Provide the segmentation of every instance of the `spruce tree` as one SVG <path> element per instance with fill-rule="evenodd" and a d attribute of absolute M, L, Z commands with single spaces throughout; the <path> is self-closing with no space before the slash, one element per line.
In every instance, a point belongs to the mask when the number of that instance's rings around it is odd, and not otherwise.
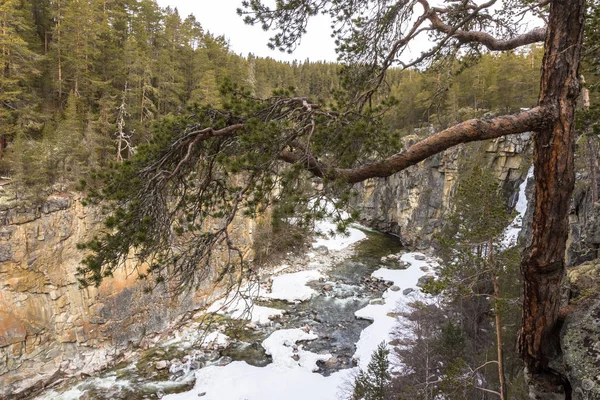
<path fill-rule="evenodd" d="M 355 380 L 354 384 L 354 388 L 351 400 L 385 400 L 389 399 L 391 380 L 389 353 L 386 343 L 382 341 L 372 355 L 366 371 L 361 370 Z"/>

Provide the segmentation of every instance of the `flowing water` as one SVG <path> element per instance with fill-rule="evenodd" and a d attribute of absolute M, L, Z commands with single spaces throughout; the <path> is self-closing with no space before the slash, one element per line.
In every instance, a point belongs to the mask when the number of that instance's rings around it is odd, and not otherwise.
<path fill-rule="evenodd" d="M 356 344 L 362 332 L 371 322 L 355 318 L 355 312 L 369 304 L 370 299 L 379 298 L 390 284 L 370 277 L 372 272 L 381 267 L 380 257 L 400 251 L 400 244 L 396 238 L 365 230 L 367 238 L 355 245 L 353 255 L 336 265 L 328 266 L 325 278 L 308 283 L 317 293 L 307 301 L 292 303 L 277 300 L 257 301 L 256 304 L 284 310 L 283 314 L 265 326 L 249 326 L 246 321 L 234 320 L 219 315 L 211 316 L 211 329 L 216 328 L 230 339 L 225 344 L 202 345 L 202 328 L 207 322 L 205 317 L 200 325 L 181 333 L 177 338 L 142 353 L 107 370 L 97 376 L 68 382 L 41 395 L 38 399 L 50 400 L 95 399 L 152 399 L 161 398 L 166 394 L 189 390 L 194 383 L 194 371 L 213 365 L 226 365 L 233 361 L 243 361 L 257 367 L 264 367 L 272 361 L 261 344 L 274 330 L 301 328 L 315 332 L 320 337 L 304 344 L 304 349 L 314 353 L 333 355 L 328 361 L 318 361 L 318 373 L 326 376 L 335 371 L 351 367 Z"/>

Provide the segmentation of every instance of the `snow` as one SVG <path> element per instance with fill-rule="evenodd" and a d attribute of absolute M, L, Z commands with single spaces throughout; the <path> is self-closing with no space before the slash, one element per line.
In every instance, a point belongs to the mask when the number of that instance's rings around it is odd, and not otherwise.
<path fill-rule="evenodd" d="M 336 223 L 335 223 L 330 219 L 323 219 L 325 220 L 316 221 L 314 229 L 317 234 L 322 235 L 313 242 L 313 248 L 325 247 L 329 250 L 338 251 L 346 248 L 353 244 L 366 238 L 366 234 L 355 227 L 349 227 L 347 230 L 347 234 L 338 232 Z M 320 200 L 318 206 L 324 209 L 329 215 L 337 214 L 342 220 L 347 220 L 351 217 L 347 212 L 340 210 L 336 210 L 335 205 L 330 201 Z"/>
<path fill-rule="evenodd" d="M 289 302 L 302 301 L 310 299 L 316 292 L 316 291 L 306 285 L 308 282 L 317 280 L 323 276 L 321 272 L 315 269 L 280 275 L 273 278 L 271 293 L 262 294 L 261 298 L 285 300 Z"/>
<path fill-rule="evenodd" d="M 202 398 L 206 400 L 278 400 L 282 399 L 291 400 L 332 400 L 337 399 L 338 388 L 348 379 L 350 370 L 343 370 L 327 377 L 311 372 L 317 368 L 316 361 L 330 359 L 330 355 L 322 355 L 302 350 L 302 345 L 296 345 L 297 342 L 316 339 L 318 335 L 298 329 L 278 330 L 263 341 L 262 345 L 268 354 L 272 355 L 274 362 L 262 368 L 251 366 L 242 361 L 233 362 L 224 367 L 210 366 L 196 371 L 196 382 L 194 388 L 188 392 L 165 396 L 165 400 L 185 400 L 196 399 L 203 393 Z M 295 354 L 299 357 L 297 361 L 291 357 Z"/>
<path fill-rule="evenodd" d="M 392 340 L 392 333 L 398 324 L 398 319 L 389 314 L 399 312 L 399 307 L 419 295 L 420 291 L 416 285 L 419 279 L 424 275 L 433 273 L 421 271 L 421 267 L 435 267 L 438 263 L 430 258 L 425 257 L 425 260 L 417 260 L 414 256 L 425 256 L 421 253 L 405 253 L 400 260 L 410 264 L 406 270 L 393 270 L 385 268 L 381 268 L 373 272 L 372 276 L 382 280 L 393 282 L 393 285 L 399 286 L 402 290 L 394 291 L 387 289 L 383 295 L 385 303 L 381 305 L 370 304 L 354 313 L 357 318 L 373 321 L 373 323 L 362 331 L 360 338 L 356 345 L 356 350 L 354 357 L 358 362 L 359 367 L 366 369 L 372 354 L 380 343 Z M 402 289 L 415 288 L 414 292 L 404 295 Z"/>
<path fill-rule="evenodd" d="M 210 313 L 216 313 L 228 316 L 233 319 L 247 319 L 260 325 L 265 325 L 270 324 L 273 317 L 282 316 L 283 310 L 258 305 L 254 304 L 254 298 L 284 300 L 292 303 L 310 299 L 317 292 L 306 285 L 309 282 L 323 277 L 321 271 L 316 267 L 321 264 L 313 263 L 309 263 L 308 267 L 313 269 L 298 272 L 279 275 L 274 277 L 270 293 L 265 293 L 257 282 L 249 283 L 245 285 L 236 292 L 215 301 L 206 311 Z M 290 267 L 286 265 L 281 270 Z"/>
<path fill-rule="evenodd" d="M 358 368 L 344 369 L 325 377 L 312 371 L 316 370 L 318 360 L 327 361 L 331 356 L 327 354 L 318 354 L 303 350 L 300 341 L 317 339 L 316 334 L 298 329 L 288 329 L 273 332 L 262 344 L 268 354 L 272 356 L 274 362 L 264 367 L 255 367 L 241 361 L 231 363 L 225 366 L 210 366 L 196 371 L 196 382 L 193 390 L 183 393 L 165 396 L 166 400 L 192 400 L 200 397 L 205 400 L 334 400 L 341 398 L 340 394 L 356 374 Z M 384 294 L 385 303 L 381 305 L 368 305 L 354 314 L 358 317 L 372 320 L 373 324 L 365 329 L 356 345 L 354 357 L 362 368 L 366 368 L 373 352 L 382 341 L 388 342 L 391 338 L 391 334 L 398 323 L 397 319 L 387 314 L 398 310 L 398 304 L 405 303 L 418 295 L 418 290 L 406 296 L 401 291 L 392 291 L 388 289 Z M 372 276 L 383 280 L 390 281 L 404 289 L 410 287 L 417 289 L 416 285 L 420 277 L 428 273 L 421 270 L 423 266 L 434 267 L 437 263 L 434 259 L 417 260 L 414 256 L 424 256 L 419 253 L 406 253 L 400 259 L 411 264 L 406 270 L 393 270 L 382 268 L 374 272 Z M 310 270 L 303 273 L 287 274 L 289 278 L 277 277 L 273 285 L 276 295 L 283 294 L 282 290 L 293 290 L 292 283 L 297 286 L 303 286 L 307 281 L 320 277 L 320 271 Z M 293 279 L 301 279 L 302 285 Z M 298 355 L 298 361 L 291 357 Z"/>
<path fill-rule="evenodd" d="M 521 184 L 519 188 L 519 193 L 517 203 L 515 207 L 517 214 L 505 232 L 505 237 L 502 244 L 507 248 L 515 245 L 522 227 L 522 223 L 527 207 L 528 203 L 526 195 L 526 191 L 527 183 L 533 176 L 534 171 L 533 166 L 531 166 L 525 179 Z"/>
<path fill-rule="evenodd" d="M 98 377 L 89 379 L 81 383 L 69 390 L 60 394 L 52 390 L 36 398 L 36 400 L 54 400 L 58 399 L 65 400 L 77 400 L 85 396 L 86 389 L 90 387 L 107 390 L 112 389 L 116 392 L 127 389 L 131 390 L 132 388 L 130 381 L 118 378 L 115 374 L 112 374 L 104 377 Z"/>
<path fill-rule="evenodd" d="M 201 343 L 201 347 L 223 347 L 229 344 L 230 341 L 228 336 L 218 331 L 214 331 L 209 333 L 203 338 Z"/>
<path fill-rule="evenodd" d="M 282 310 L 261 306 L 255 305 L 252 298 L 248 298 L 240 293 L 235 293 L 216 301 L 208 308 L 207 312 L 212 313 L 216 313 L 228 316 L 233 319 L 248 319 L 253 322 L 261 325 L 265 325 L 270 323 L 273 317 L 282 315 Z M 258 284 L 254 284 L 258 287 L 254 290 L 243 290 L 243 293 L 251 293 L 249 292 L 259 293 Z"/>
<path fill-rule="evenodd" d="M 318 339 L 317 335 L 311 332 L 306 332 L 301 329 L 286 329 L 273 332 L 269 337 L 262 342 L 262 345 L 268 355 L 272 356 L 274 366 L 281 368 L 287 368 L 291 369 L 299 367 L 311 372 L 318 370 L 317 361 L 326 361 L 332 356 L 329 354 L 322 355 L 302 350 L 302 345 L 297 346 L 294 344 L 300 341 L 313 340 Z M 292 358 L 295 354 L 299 360 Z"/>
<path fill-rule="evenodd" d="M 204 400 L 304 400 L 334 400 L 338 398 L 338 389 L 348 378 L 347 370 L 341 371 L 327 377 L 299 368 L 292 369 L 278 368 L 271 364 L 263 368 L 251 366 L 242 361 L 237 361 L 223 367 L 210 366 L 199 370 L 196 374 L 197 380 L 193 389 L 186 393 L 164 396 L 164 400 L 194 400 L 200 398 Z"/>
<path fill-rule="evenodd" d="M 312 245 L 314 249 L 323 246 L 330 250 L 336 251 L 344 249 L 353 244 L 366 238 L 366 234 L 360 230 L 352 227 L 348 228 L 348 234 L 340 233 L 336 231 L 337 227 L 336 224 L 330 221 L 324 220 L 317 223 L 316 222 L 315 231 L 324 237 L 317 238 Z"/>

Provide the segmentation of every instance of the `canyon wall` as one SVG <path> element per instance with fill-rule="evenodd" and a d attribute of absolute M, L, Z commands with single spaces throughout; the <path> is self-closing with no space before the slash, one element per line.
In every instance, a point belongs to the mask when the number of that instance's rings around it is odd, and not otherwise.
<path fill-rule="evenodd" d="M 0 399 L 25 397 L 30 391 L 70 375 L 91 374 L 117 361 L 134 348 L 152 345 L 160 333 L 167 331 L 192 312 L 201 308 L 218 295 L 209 276 L 204 286 L 183 294 L 172 294 L 165 285 L 148 292 L 144 283 L 122 271 L 105 280 L 99 288 L 80 289 L 75 274 L 83 255 L 75 245 L 90 238 L 101 224 L 103 217 L 98 207 L 84 207 L 76 194 L 53 195 L 39 207 L 21 207 L 4 202 L 0 207 Z M 484 142 L 458 146 L 386 179 L 368 181 L 359 186 L 353 205 L 361 210 L 362 223 L 400 236 L 407 244 L 423 248 L 431 246 L 432 235 L 442 226 L 444 213 L 452 206 L 452 197 L 461 172 L 471 164 L 486 165 L 493 169 L 512 206 L 516 201 L 518 187 L 526 175 L 530 165 L 530 134 L 522 134 Z M 597 257 L 600 244 L 600 203 L 592 200 L 587 176 L 583 170 L 579 174 L 570 217 L 571 227 L 568 256 L 569 266 Z M 240 220 L 234 227 L 234 234 L 249 248 L 256 226 L 253 220 Z M 575 325 L 570 324 L 566 335 L 572 337 Z M 408 145 L 419 138 L 411 136 L 405 139 Z"/>
<path fill-rule="evenodd" d="M 354 205 L 361 209 L 361 222 L 376 229 L 398 235 L 406 244 L 422 248 L 429 247 L 432 236 L 442 225 L 444 213 L 451 207 L 454 190 L 462 169 L 474 164 L 485 165 L 493 169 L 510 201 L 510 206 L 515 206 L 518 187 L 527 174 L 531 161 L 530 133 L 503 137 L 490 141 L 456 146 L 386 179 L 365 181 L 359 189 Z M 420 139 L 415 135 L 404 138 L 407 146 Z"/>
<path fill-rule="evenodd" d="M 76 194 L 51 196 L 42 206 L 22 208 L 5 203 L 0 210 L 0 399 L 24 397 L 29 391 L 43 386 L 64 376 L 93 373 L 116 361 L 126 352 L 137 347 L 149 345 L 157 333 L 163 332 L 181 320 L 187 313 L 202 307 L 216 295 L 209 276 L 204 286 L 183 294 L 173 294 L 164 284 L 151 291 L 144 290 L 146 284 L 124 270 L 105 280 L 100 287 L 81 289 L 76 279 L 76 270 L 84 254 L 76 248 L 76 244 L 90 238 L 98 229 L 103 218 L 98 207 L 84 207 Z M 249 246 L 254 221 L 246 220 L 235 225 L 233 234 Z"/>

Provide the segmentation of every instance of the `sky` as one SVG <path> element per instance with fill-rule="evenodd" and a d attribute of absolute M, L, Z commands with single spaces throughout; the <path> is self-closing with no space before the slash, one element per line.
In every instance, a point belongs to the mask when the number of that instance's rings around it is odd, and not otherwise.
<path fill-rule="evenodd" d="M 243 23 L 242 17 L 237 15 L 236 10 L 241 5 L 241 0 L 158 0 L 158 4 L 162 7 L 168 6 L 177 8 L 182 18 L 193 13 L 204 29 L 216 35 L 224 35 L 229 41 L 231 50 L 238 54 L 245 56 L 250 52 L 257 56 L 274 58 L 279 60 L 288 61 L 298 60 L 303 61 L 308 58 L 312 61 L 336 61 L 334 40 L 330 37 L 329 23 L 327 17 L 320 15 L 314 18 L 307 28 L 308 33 L 303 37 L 301 45 L 291 55 L 277 50 L 270 50 L 267 45 L 270 34 L 262 30 L 260 26 L 249 26 Z"/>
<path fill-rule="evenodd" d="M 267 47 L 268 40 L 272 33 L 263 31 L 260 26 L 249 26 L 244 23 L 242 17 L 237 15 L 236 9 L 241 6 L 242 0 L 157 0 L 160 7 L 168 7 L 177 8 L 183 19 L 190 14 L 194 14 L 204 30 L 216 35 L 223 35 L 229 40 L 230 50 L 245 57 L 250 53 L 262 57 L 269 57 L 283 61 L 304 60 L 309 59 L 313 61 L 336 61 L 336 57 L 334 40 L 331 36 L 330 21 L 327 16 L 319 15 L 312 18 L 307 28 L 307 33 L 303 36 L 301 44 L 290 54 L 276 50 L 272 50 Z M 419 35 L 402 58 L 406 61 L 432 46 L 425 35 Z M 526 16 L 524 21 L 528 30 L 535 26 L 541 26 L 539 20 Z M 432 0 L 432 5 L 436 5 L 437 0 Z M 476 0 L 478 4 L 482 0 Z"/>

